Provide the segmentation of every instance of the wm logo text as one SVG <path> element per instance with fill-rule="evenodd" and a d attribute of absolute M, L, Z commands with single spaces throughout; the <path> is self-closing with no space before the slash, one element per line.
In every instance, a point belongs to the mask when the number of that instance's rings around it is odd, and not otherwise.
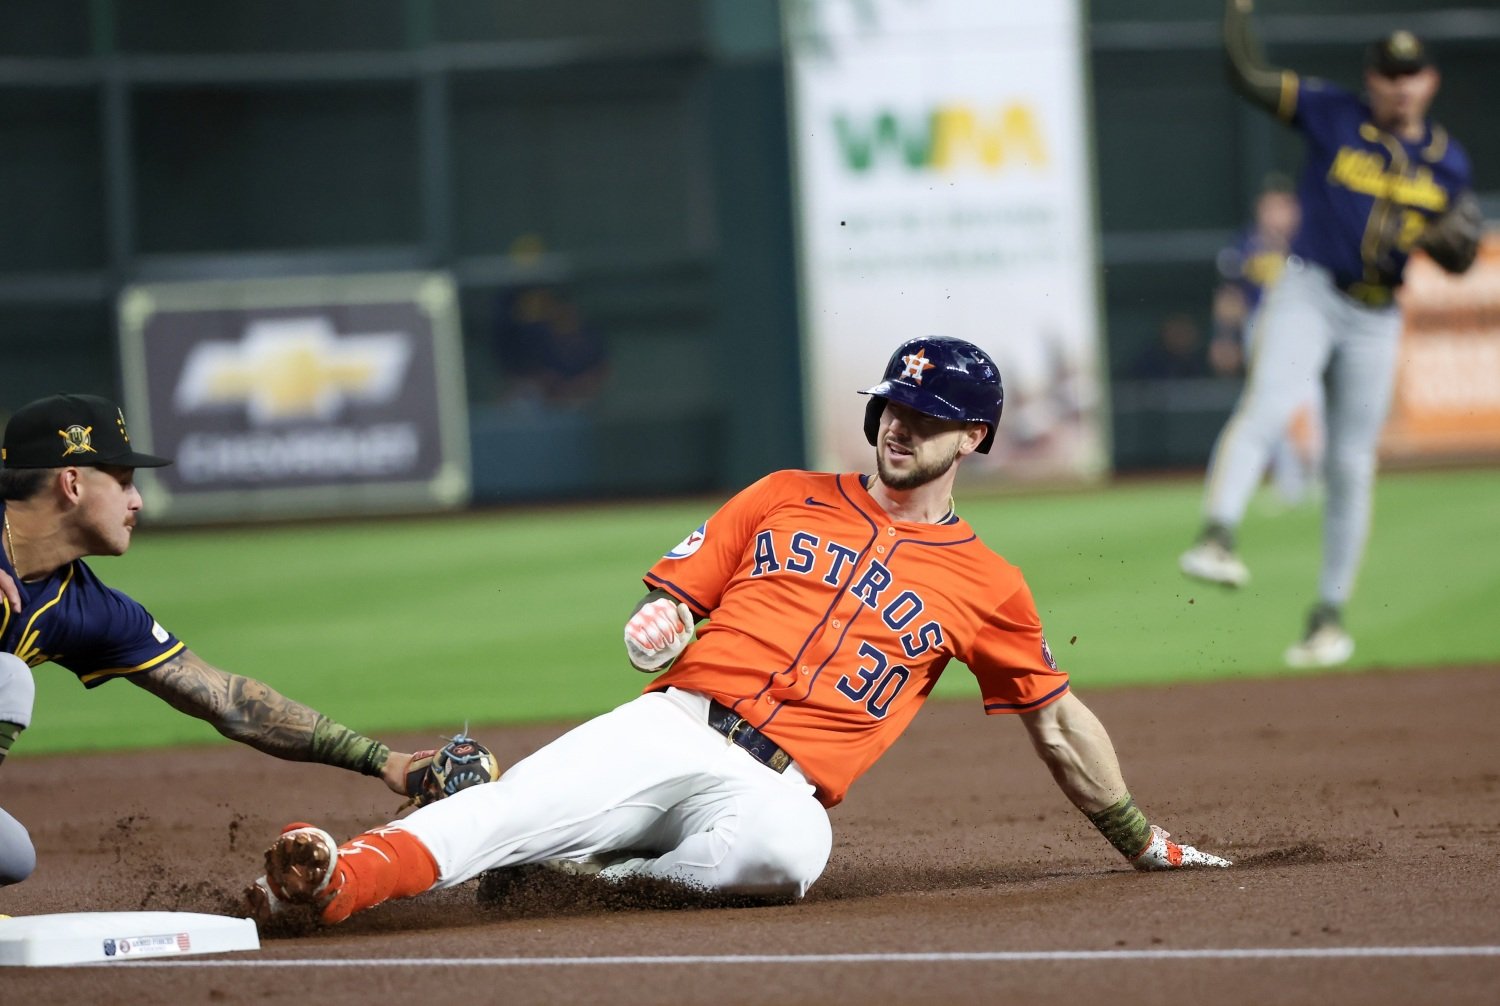
<path fill-rule="evenodd" d="M 967 166 L 990 172 L 1022 167 L 1040 171 L 1047 167 L 1049 156 L 1040 121 L 1034 109 L 1023 103 L 1013 103 L 986 111 L 964 104 L 940 105 L 925 113 L 902 115 L 888 109 L 862 117 L 837 112 L 833 117 L 834 131 L 844 165 L 852 172 L 861 175 L 887 163 L 917 171 L 951 171 Z"/>

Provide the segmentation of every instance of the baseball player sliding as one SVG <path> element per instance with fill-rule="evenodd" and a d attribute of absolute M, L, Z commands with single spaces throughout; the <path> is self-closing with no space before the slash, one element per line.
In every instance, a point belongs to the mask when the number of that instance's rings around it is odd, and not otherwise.
<path fill-rule="evenodd" d="M 1235 534 L 1272 450 L 1296 408 L 1311 397 L 1320 381 L 1325 389 L 1325 506 L 1321 576 L 1305 635 L 1284 654 L 1292 667 L 1340 665 L 1352 656 L 1355 642 L 1342 624 L 1342 610 L 1352 593 L 1370 525 L 1377 445 L 1393 392 L 1401 317 L 1395 298 L 1411 251 L 1420 247 L 1448 272 L 1464 273 L 1475 260 L 1482 227 L 1479 205 L 1472 191 L 1469 159 L 1458 142 L 1426 117 L 1440 81 L 1427 49 L 1411 32 L 1397 31 L 1368 47 L 1364 77 L 1367 100 L 1326 82 L 1265 65 L 1250 27 L 1251 0 L 1226 0 L 1223 38 L 1233 81 L 1244 96 L 1295 127 L 1305 140 L 1305 160 L 1298 188 L 1303 217 L 1281 280 L 1268 292 L 1257 322 L 1247 387 L 1214 448 L 1204 497 L 1205 525 L 1198 540 L 1179 560 L 1183 573 L 1199 579 L 1240 588 L 1251 575 L 1235 551 Z"/>
<path fill-rule="evenodd" d="M 799 897 L 819 878 L 832 848 L 828 811 L 902 733 L 951 659 L 963 661 L 977 678 L 987 713 L 1018 715 L 1060 788 L 1128 861 L 1141 870 L 1230 865 L 1226 860 L 1174 842 L 1134 805 L 1104 727 L 1076 696 L 1049 651 L 1032 597 L 1019 571 L 984 545 L 953 507 L 951 490 L 963 459 L 990 449 L 1003 405 L 1001 379 L 991 358 L 967 341 L 929 336 L 900 346 L 870 395 L 863 431 L 876 450 L 874 475 L 776 471 L 739 493 L 648 570 L 648 592 L 624 627 L 629 662 L 656 676 L 637 699 L 573 729 L 486 785 L 474 786 L 343 844 L 313 825 L 290 824 L 265 854 L 266 873 L 246 891 L 251 913 L 263 921 L 290 904 L 312 905 L 324 923 L 335 923 L 383 901 L 459 884 L 490 868 L 560 860 L 609 880 L 649 876 L 728 893 Z"/>

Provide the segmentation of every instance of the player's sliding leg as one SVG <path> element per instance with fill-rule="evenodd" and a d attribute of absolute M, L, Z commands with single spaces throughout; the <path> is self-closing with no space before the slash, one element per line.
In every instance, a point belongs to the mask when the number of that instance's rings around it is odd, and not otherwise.
<path fill-rule="evenodd" d="M 337 921 L 382 900 L 457 885 L 489 869 L 639 849 L 664 853 L 633 868 L 640 875 L 666 876 L 711 887 L 807 887 L 822 869 L 831 842 L 825 813 L 792 765 L 783 776 L 754 761 L 706 724 L 707 701 L 675 692 L 648 694 L 580 726 L 513 766 L 497 782 L 468 788 L 339 847 L 317 829 L 291 829 L 268 852 L 267 875 L 245 892 L 253 913 L 263 918 L 284 901 L 319 906 L 325 921 Z M 747 775 L 800 809 L 790 831 L 775 824 L 782 811 L 758 814 L 748 786 L 743 795 L 725 791 L 725 785 Z M 715 818 L 696 800 L 741 801 L 737 813 L 767 823 L 731 832 L 727 818 Z M 693 832 L 717 830 L 698 846 L 686 840 Z"/>
<path fill-rule="evenodd" d="M 646 837 L 645 847 L 668 851 L 612 862 L 597 874 L 604 881 L 617 881 L 639 876 L 674 881 L 701 890 L 777 898 L 801 898 L 824 871 L 831 851 L 832 835 L 828 815 L 795 765 L 778 775 L 737 749 L 728 749 L 719 782 L 670 809 Z"/>
<path fill-rule="evenodd" d="M 338 847 L 327 831 L 300 823 L 287 826 L 265 855 L 266 873 L 245 892 L 252 916 L 263 923 L 287 905 L 308 905 L 317 909 L 322 922 L 333 925 L 360 911 L 394 898 L 410 897 L 425 892 L 437 882 L 437 864 L 423 843 L 399 828 L 387 827 L 365 832 Z"/>
<path fill-rule="evenodd" d="M 629 842 L 636 847 L 667 850 L 660 854 L 616 860 L 597 873 L 602 881 L 618 881 L 633 877 L 649 877 L 681 883 L 694 889 L 794 899 L 804 895 L 826 866 L 832 839 L 828 815 L 794 765 L 780 775 L 751 759 L 744 751 L 723 744 L 716 754 L 715 780 L 697 793 L 653 813 L 651 825 L 633 829 Z M 266 853 L 266 873 L 245 892 L 254 918 L 263 923 L 287 905 L 312 905 L 324 924 L 335 924 L 389 899 L 409 897 L 469 878 L 463 871 L 441 871 L 433 850 L 402 823 L 367 831 L 338 846 L 328 833 L 311 825 L 290 824 Z M 597 821 L 580 832 L 559 828 L 544 829 L 553 839 L 536 837 L 495 856 L 491 868 L 566 855 L 575 856 L 582 834 L 598 834 Z M 505 779 L 466 791 L 425 809 L 478 805 L 481 795 L 504 801 Z M 438 833 L 467 815 L 450 816 Z M 433 830 L 431 814 L 420 823 Z"/>

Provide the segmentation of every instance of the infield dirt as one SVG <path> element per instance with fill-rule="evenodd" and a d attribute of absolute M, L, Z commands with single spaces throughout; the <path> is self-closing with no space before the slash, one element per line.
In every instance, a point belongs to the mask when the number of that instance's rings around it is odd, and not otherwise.
<path fill-rule="evenodd" d="M 986 1003 L 995 1002 L 1494 1003 L 1500 995 L 1500 667 L 1369 673 L 1093 692 L 1074 684 L 1111 731 L 1137 802 L 1182 840 L 1236 860 L 1231 870 L 1136 875 L 1057 791 L 1016 722 L 982 715 L 977 702 L 931 702 L 900 742 L 832 814 L 836 843 L 828 871 L 801 904 L 718 908 L 659 888 L 604 892 L 585 879 L 527 874 L 465 886 L 381 907 L 334 929 L 266 931 L 258 953 L 179 959 L 193 967 L 128 964 L 0 971 L 5 1002 L 289 1002 L 330 1004 L 439 1000 L 517 1003 Z M 237 891 L 257 873 L 263 849 L 285 821 L 312 820 L 341 838 L 393 817 L 396 802 L 375 782 L 322 766 L 278 762 L 237 745 L 157 752 L 11 759 L 0 771 L 0 804 L 30 827 L 41 863 L 29 882 L 0 891 L 0 912 L 19 915 L 92 910 L 238 913 Z M 1491 947 L 1489 954 L 1208 959 L 748 962 L 511 964 L 494 959 L 1094 950 L 1271 949 Z M 525 756 L 565 726 L 473 729 L 507 762 Z M 446 965 L 367 963 L 412 958 L 460 960 Z M 434 737 L 391 737 L 398 747 L 430 747 Z"/>

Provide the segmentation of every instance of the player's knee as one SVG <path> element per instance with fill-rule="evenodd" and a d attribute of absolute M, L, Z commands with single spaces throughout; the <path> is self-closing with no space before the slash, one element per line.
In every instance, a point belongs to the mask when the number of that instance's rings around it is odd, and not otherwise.
<path fill-rule="evenodd" d="M 731 893 L 796 898 L 804 895 L 821 873 L 822 867 L 806 850 L 787 847 L 778 848 L 765 843 L 755 842 L 748 848 L 736 848 L 736 854 L 722 885 L 723 889 Z"/>
<path fill-rule="evenodd" d="M 823 872 L 831 851 L 831 831 L 826 814 L 818 807 L 818 815 L 806 814 L 806 820 L 781 821 L 777 828 L 758 831 L 749 836 L 741 835 L 735 845 L 733 875 L 726 878 L 726 889 L 740 893 L 793 897 L 802 897 Z"/>
<path fill-rule="evenodd" d="M 25 727 L 30 724 L 35 692 L 33 675 L 28 665 L 13 654 L 0 652 L 0 720 Z"/>
<path fill-rule="evenodd" d="M 36 865 L 36 854 L 27 829 L 14 819 L 0 810 L 0 886 L 20 883 L 31 875 Z"/>
<path fill-rule="evenodd" d="M 17 884 L 27 879 L 34 871 L 36 864 L 35 849 L 29 843 L 22 849 L 13 849 L 0 852 L 0 887 Z"/>

